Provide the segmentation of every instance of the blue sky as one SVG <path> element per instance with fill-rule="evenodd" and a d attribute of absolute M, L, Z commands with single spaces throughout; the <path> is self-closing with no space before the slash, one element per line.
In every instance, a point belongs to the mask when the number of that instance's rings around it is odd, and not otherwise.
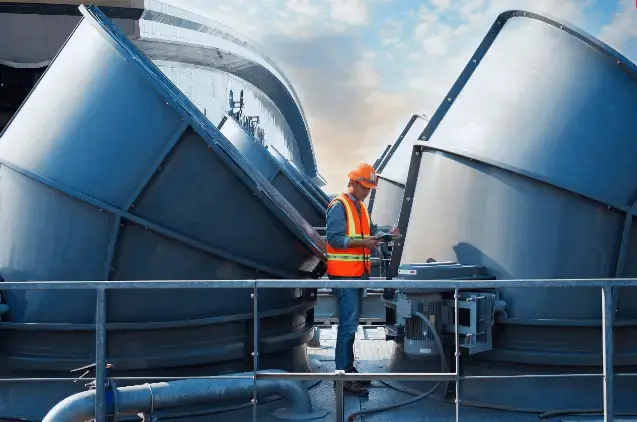
<path fill-rule="evenodd" d="M 498 14 L 509 9 L 521 9 L 545 12 L 575 25 L 606 42 L 632 60 L 637 62 L 637 10 L 634 0 L 235 0 L 167 0 L 170 4 L 203 14 L 228 26 L 259 43 L 281 67 L 296 87 L 308 118 L 320 171 L 329 180 L 328 189 L 337 190 L 346 184 L 346 171 L 360 161 L 372 162 L 387 144 L 393 142 L 413 113 L 432 115 Z"/>

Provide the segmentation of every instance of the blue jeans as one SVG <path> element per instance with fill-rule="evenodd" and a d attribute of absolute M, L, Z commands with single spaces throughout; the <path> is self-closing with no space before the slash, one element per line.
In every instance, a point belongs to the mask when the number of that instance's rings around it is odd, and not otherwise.
<path fill-rule="evenodd" d="M 354 367 L 354 347 L 355 335 L 358 327 L 362 309 L 363 295 L 363 289 L 354 288 L 332 289 L 337 302 L 337 314 L 339 322 L 338 326 L 335 356 L 335 366 L 336 370 L 352 371 Z"/>

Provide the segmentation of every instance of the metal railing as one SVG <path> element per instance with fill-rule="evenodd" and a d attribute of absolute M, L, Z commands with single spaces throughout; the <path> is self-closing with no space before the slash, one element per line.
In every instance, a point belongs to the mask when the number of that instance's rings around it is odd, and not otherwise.
<path fill-rule="evenodd" d="M 205 377 L 144 377 L 139 380 L 163 379 L 215 378 L 219 379 L 246 378 L 253 380 L 252 413 L 253 421 L 257 421 L 257 411 L 258 401 L 256 383 L 258 379 L 335 381 L 336 401 L 336 417 L 338 422 L 344 421 L 343 382 L 356 380 L 403 381 L 455 381 L 455 420 L 459 421 L 460 389 L 460 380 L 476 379 L 527 378 L 603 377 L 603 406 L 604 422 L 614 421 L 613 384 L 613 310 L 612 289 L 619 287 L 637 287 L 637 279 L 601 279 L 475 280 L 330 280 L 324 279 L 306 280 L 223 280 L 195 281 L 191 280 L 147 281 L 2 282 L 0 291 L 23 290 L 95 289 L 97 293 L 95 328 L 96 366 L 95 378 L 84 378 L 88 380 L 95 380 L 95 422 L 106 422 L 106 336 L 107 289 L 147 289 L 234 288 L 252 289 L 251 298 L 253 302 L 253 369 L 251 376 L 228 375 Z M 451 373 L 275 373 L 260 372 L 258 368 L 259 342 L 258 294 L 260 289 L 285 288 L 304 288 L 321 289 L 338 287 L 380 289 L 384 288 L 403 289 L 410 288 L 455 289 L 455 371 Z M 557 288 L 596 287 L 601 289 L 602 309 L 602 328 L 603 370 L 601 374 L 539 374 L 476 376 L 461 376 L 459 372 L 458 305 L 458 293 L 461 289 L 505 288 Z M 0 382 L 39 381 L 73 381 L 73 378 L 3 378 Z M 137 379 L 132 377 L 120 377 L 115 379 Z M 637 374 L 621 374 L 631 376 Z"/>

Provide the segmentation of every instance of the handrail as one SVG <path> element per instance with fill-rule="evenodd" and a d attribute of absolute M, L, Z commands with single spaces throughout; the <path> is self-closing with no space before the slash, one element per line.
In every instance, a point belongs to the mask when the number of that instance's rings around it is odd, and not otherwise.
<path fill-rule="evenodd" d="M 107 299 L 106 290 L 117 289 L 252 288 L 254 333 L 253 352 L 253 400 L 253 421 L 257 420 L 257 409 L 256 384 L 258 379 L 297 380 L 334 380 L 336 387 L 337 421 L 344 422 L 343 407 L 343 382 L 353 380 L 404 380 L 455 381 L 455 407 L 456 413 L 455 420 L 459 421 L 459 406 L 460 400 L 459 381 L 465 379 L 532 378 L 602 377 L 604 400 L 604 421 L 613 421 L 614 408 L 613 393 L 613 324 L 612 289 L 616 287 L 637 287 L 637 279 L 539 279 L 517 280 L 396 280 L 377 279 L 367 280 L 338 280 L 320 279 L 288 280 L 283 279 L 271 280 L 159 280 L 137 281 L 54 281 L 0 282 L 0 290 L 97 289 L 96 299 L 96 378 L 82 378 L 86 380 L 95 380 L 96 385 L 95 400 L 95 422 L 106 421 L 106 396 L 105 387 L 107 380 L 149 380 L 219 378 L 240 378 L 236 375 L 201 377 L 108 377 L 106 373 L 106 308 Z M 263 372 L 258 369 L 259 343 L 259 323 L 257 301 L 259 289 L 282 288 L 340 288 L 428 288 L 453 289 L 455 306 L 455 371 L 451 373 L 346 373 L 337 370 L 333 373 L 277 373 Z M 550 288 L 583 287 L 597 287 L 601 289 L 602 303 L 602 328 L 603 370 L 601 374 L 535 374 L 462 376 L 459 370 L 458 303 L 459 289 L 497 288 L 501 287 Z M 74 381 L 68 378 L 2 378 L 0 382 L 59 381 Z M 637 374 L 621 374 L 625 376 L 637 376 Z"/>

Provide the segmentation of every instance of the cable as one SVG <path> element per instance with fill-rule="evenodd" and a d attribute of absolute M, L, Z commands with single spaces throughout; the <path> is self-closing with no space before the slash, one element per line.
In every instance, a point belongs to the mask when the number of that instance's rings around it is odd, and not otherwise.
<path fill-rule="evenodd" d="M 597 415 L 605 413 L 602 409 L 565 409 L 561 410 L 557 410 L 553 411 L 545 412 L 537 416 L 540 419 L 546 419 L 557 416 L 574 415 Z M 615 412 L 613 416 L 627 416 L 629 417 L 637 415 L 637 413 L 633 412 Z"/>
<path fill-rule="evenodd" d="M 364 409 L 350 414 L 347 419 L 348 422 L 353 422 L 358 417 L 367 414 L 377 413 L 408 405 L 428 397 L 437 390 L 441 383 L 439 380 L 431 389 L 424 393 L 405 401 L 390 405 L 373 408 Z M 441 340 L 435 328 L 428 318 L 419 312 L 415 312 L 414 315 L 420 318 L 430 329 L 435 339 L 441 359 L 442 372 L 444 373 L 448 372 L 448 366 Z M 446 391 L 448 386 L 449 381 L 445 381 L 443 391 Z"/>

